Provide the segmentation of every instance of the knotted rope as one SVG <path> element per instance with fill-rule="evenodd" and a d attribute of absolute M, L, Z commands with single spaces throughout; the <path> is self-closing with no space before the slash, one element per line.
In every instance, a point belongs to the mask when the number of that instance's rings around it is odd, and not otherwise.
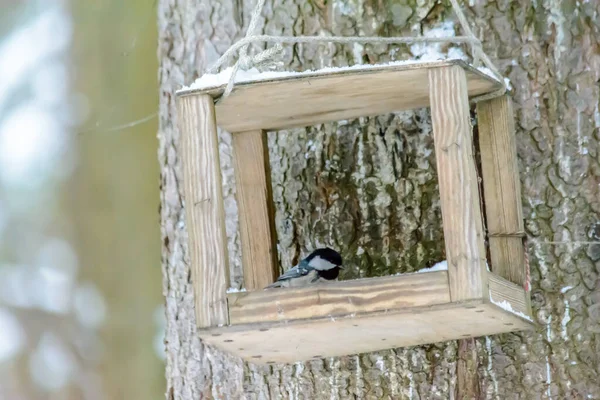
<path fill-rule="evenodd" d="M 406 44 L 413 43 L 464 43 L 470 45 L 473 56 L 473 64 L 477 67 L 480 61 L 488 68 L 502 84 L 502 89 L 495 92 L 478 97 L 476 101 L 493 98 L 505 93 L 507 89 L 504 79 L 490 59 L 483 50 L 481 42 L 472 32 L 465 17 L 456 0 L 450 0 L 453 9 L 466 36 L 434 37 L 413 36 L 397 37 L 372 37 L 350 36 L 346 37 L 332 36 L 282 36 L 260 35 L 256 34 L 258 22 L 266 0 L 258 0 L 252 13 L 251 18 L 245 37 L 234 44 L 208 69 L 207 73 L 215 72 L 228 60 L 231 55 L 239 50 L 239 56 L 234 66 L 223 96 L 227 97 L 233 89 L 236 75 L 240 68 L 246 69 L 271 62 L 276 56 L 282 53 L 282 43 L 319 43 L 323 42 L 344 44 L 348 43 L 402 43 Z M 256 42 L 275 43 L 275 45 L 253 56 L 247 54 L 249 45 Z"/>

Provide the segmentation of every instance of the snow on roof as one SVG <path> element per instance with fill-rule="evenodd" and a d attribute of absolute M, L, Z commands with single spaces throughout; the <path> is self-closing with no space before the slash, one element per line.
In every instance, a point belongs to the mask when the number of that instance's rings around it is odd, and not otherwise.
<path fill-rule="evenodd" d="M 327 67 L 316 70 L 307 70 L 299 72 L 295 71 L 269 71 L 261 72 L 254 68 L 247 70 L 239 70 L 236 76 L 235 82 L 239 83 L 253 81 L 261 81 L 287 77 L 298 77 L 315 74 L 326 74 L 360 70 L 375 69 L 381 69 L 389 67 L 412 65 L 426 65 L 436 61 L 465 61 L 460 58 L 443 58 L 433 59 L 429 57 L 425 60 L 416 60 L 396 61 L 387 63 L 371 65 L 367 64 L 358 64 L 350 66 L 340 67 Z M 232 73 L 233 67 L 229 67 L 216 74 L 204 74 L 189 86 L 181 88 L 179 91 L 202 90 L 219 87 L 227 84 Z M 491 77 L 492 79 L 497 80 L 493 73 L 486 67 L 478 67 L 479 71 Z"/>

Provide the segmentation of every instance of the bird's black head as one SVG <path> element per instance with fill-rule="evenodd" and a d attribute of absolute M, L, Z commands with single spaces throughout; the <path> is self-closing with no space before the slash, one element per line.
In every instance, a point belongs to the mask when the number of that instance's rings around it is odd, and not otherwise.
<path fill-rule="evenodd" d="M 319 248 L 311 253 L 305 260 L 308 264 L 310 266 L 316 270 L 320 278 L 328 280 L 334 280 L 338 278 L 339 272 L 342 268 L 342 257 L 338 252 L 330 248 Z"/>
<path fill-rule="evenodd" d="M 343 268 L 342 265 L 343 261 L 341 255 L 336 251 L 330 248 L 326 247 L 324 248 L 320 248 L 314 251 L 305 259 L 310 265 L 319 270 L 334 268 Z M 326 262 L 326 264 L 332 264 L 327 267 L 320 267 L 321 260 Z"/>

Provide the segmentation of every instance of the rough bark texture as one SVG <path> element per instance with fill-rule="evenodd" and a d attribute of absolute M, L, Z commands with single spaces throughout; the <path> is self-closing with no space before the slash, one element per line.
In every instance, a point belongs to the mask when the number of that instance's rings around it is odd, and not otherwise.
<path fill-rule="evenodd" d="M 454 342 L 280 366 L 260 367 L 242 362 L 201 344 L 196 335 L 183 204 L 174 91 L 190 81 L 244 32 L 254 2 L 238 0 L 209 1 L 160 0 L 159 5 L 159 46 L 161 91 L 159 160 L 161 164 L 164 294 L 166 298 L 167 399 L 299 398 L 432 399 L 463 398 L 507 399 L 568 398 L 600 398 L 600 282 L 600 245 L 544 245 L 530 240 L 534 314 L 539 325 L 535 332 L 495 336 L 459 344 Z M 338 247 L 351 267 L 342 278 L 383 275 L 426 267 L 444 258 L 430 119 L 427 109 L 270 134 L 269 140 L 280 262 L 287 267 L 315 246 L 324 244 Z M 600 5 L 594 1 L 473 1 L 464 8 L 476 33 L 485 41 L 485 48 L 513 85 L 526 228 L 531 237 L 553 240 L 600 240 L 600 207 L 598 149 L 600 118 L 598 110 L 600 58 L 598 48 Z M 262 13 L 265 33 L 274 34 L 394 35 L 419 33 L 453 16 L 447 3 L 425 0 L 271 0 Z M 309 46 L 297 45 L 285 52 L 285 68 L 300 70 L 325 66 L 387 61 L 412 56 L 410 46 Z M 223 131 L 221 145 L 232 285 L 240 286 L 241 270 L 231 153 L 231 137 Z"/>

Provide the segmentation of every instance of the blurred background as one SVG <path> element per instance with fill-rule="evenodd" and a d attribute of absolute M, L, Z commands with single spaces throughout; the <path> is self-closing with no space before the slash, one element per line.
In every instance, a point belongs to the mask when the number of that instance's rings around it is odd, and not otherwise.
<path fill-rule="evenodd" d="M 157 111 L 156 2 L 136 0 L 67 1 L 63 0 L 0 0 L 0 399 L 164 399 L 163 331 L 164 327 L 160 258 L 159 205 L 159 169 L 157 163 Z"/>

